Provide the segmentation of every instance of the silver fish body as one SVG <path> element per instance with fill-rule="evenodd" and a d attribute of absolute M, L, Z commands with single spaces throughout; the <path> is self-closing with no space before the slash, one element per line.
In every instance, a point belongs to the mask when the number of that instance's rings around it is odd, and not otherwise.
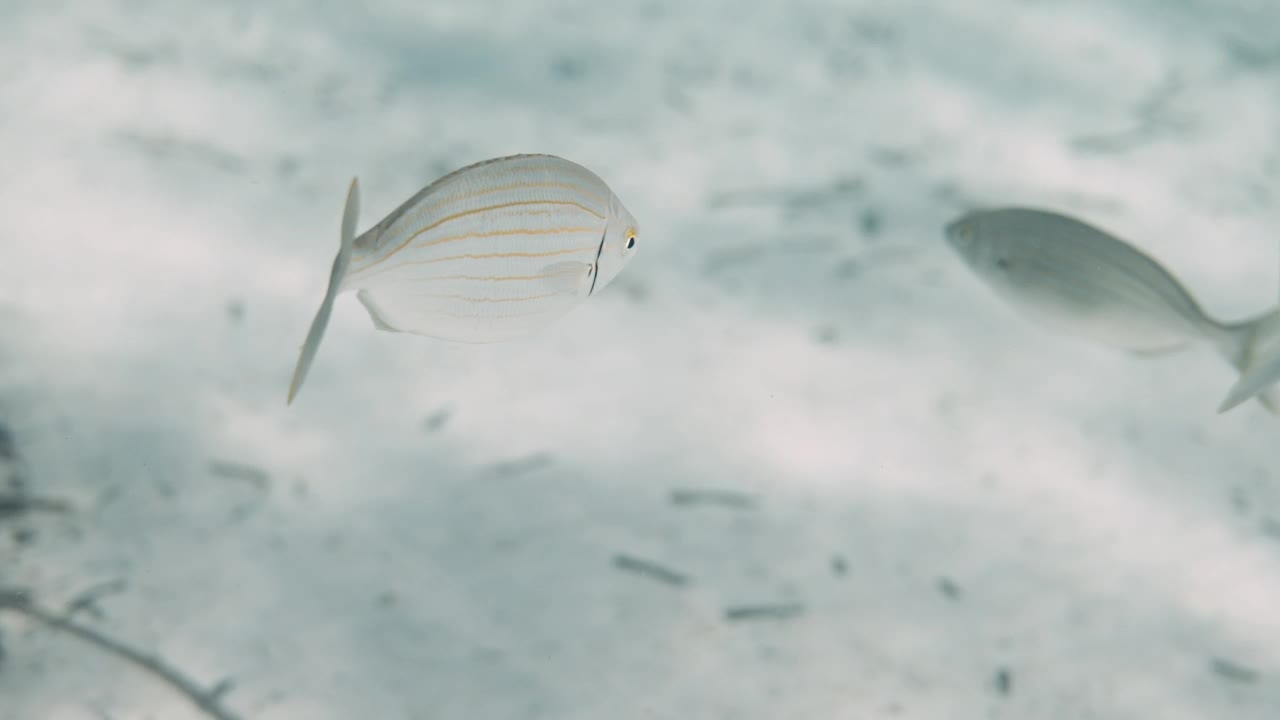
<path fill-rule="evenodd" d="M 1208 315 L 1192 295 L 1168 270 L 1133 246 L 1089 224 L 1061 214 L 1036 209 L 1014 207 L 972 212 L 947 224 L 943 231 L 948 243 L 976 275 L 1018 311 L 1051 329 L 1144 355 L 1179 350 L 1194 342 L 1208 342 L 1241 372 L 1247 372 L 1257 360 L 1258 338 L 1280 321 L 1280 308 L 1239 323 L 1223 323 Z M 1273 412 L 1280 410 L 1280 395 L 1269 395 L 1260 399 Z"/>
<path fill-rule="evenodd" d="M 501 342 L 535 334 L 608 285 L 636 253 L 639 224 L 603 180 L 583 166 L 555 156 L 526 154 L 488 160 L 457 170 L 428 185 L 367 231 L 354 238 L 354 213 L 358 212 L 358 186 L 353 182 L 344 216 L 342 241 L 331 275 L 329 288 L 302 350 L 289 394 L 290 403 L 302 384 L 324 332 L 335 296 L 354 289 L 378 330 L 412 333 L 457 342 L 480 343 Z"/>

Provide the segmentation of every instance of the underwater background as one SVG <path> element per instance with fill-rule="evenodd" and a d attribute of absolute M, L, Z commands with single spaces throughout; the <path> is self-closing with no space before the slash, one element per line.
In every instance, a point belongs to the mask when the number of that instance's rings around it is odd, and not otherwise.
<path fill-rule="evenodd" d="M 940 228 L 975 205 L 1036 204 L 1085 218 L 1136 244 L 1174 272 L 1216 318 L 1239 319 L 1275 306 L 1280 293 L 1280 8 L 1272 0 L 867 2 L 372 0 L 360 3 L 7 0 L 0 7 L 0 487 L 0 595 L 22 588 L 31 601 L 180 669 L 243 720 L 417 719 L 1126 718 L 1280 718 L 1280 421 L 1255 403 L 1214 413 L 1236 373 L 1207 347 L 1143 358 L 1044 332 L 1001 303 L 947 248 Z M 523 152 L 560 154 L 599 173 L 640 221 L 644 246 L 612 285 L 532 340 L 468 346 L 376 331 L 354 296 L 341 296 L 304 392 L 286 407 L 289 377 L 336 252 L 343 197 L 352 175 L 363 185 L 362 231 L 439 175 L 481 159 Z M 149 672 L 19 612 L 0 611 L 0 720 L 179 720 L 211 716 Z"/>

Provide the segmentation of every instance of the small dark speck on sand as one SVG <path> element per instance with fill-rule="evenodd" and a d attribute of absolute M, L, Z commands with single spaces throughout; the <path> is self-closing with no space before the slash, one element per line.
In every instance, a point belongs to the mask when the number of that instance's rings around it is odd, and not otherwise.
<path fill-rule="evenodd" d="M 836 555 L 832 557 L 830 565 L 833 574 L 837 576 L 843 576 L 847 574 L 848 567 L 846 559 L 840 555 Z"/>
<path fill-rule="evenodd" d="M 1212 658 L 1210 662 L 1211 669 L 1215 674 L 1224 679 L 1241 684 L 1253 684 L 1260 678 L 1257 670 L 1220 658 Z"/>
<path fill-rule="evenodd" d="M 757 505 L 754 497 L 745 493 L 729 490 L 707 489 L 677 489 L 671 491 L 670 500 L 671 504 L 678 506 L 711 505 L 735 509 L 753 509 Z"/>
<path fill-rule="evenodd" d="M 563 80 L 572 81 L 581 78 L 586 72 L 587 67 L 585 62 L 579 58 L 561 57 L 552 62 L 552 71 L 554 75 Z"/>
<path fill-rule="evenodd" d="M 814 335 L 816 341 L 821 344 L 826 345 L 831 345 L 836 343 L 839 339 L 839 333 L 838 329 L 830 325 L 823 325 L 815 330 Z"/>
<path fill-rule="evenodd" d="M 298 159 L 290 155 L 284 155 L 277 159 L 276 166 L 276 171 L 279 177 L 283 179 L 290 179 L 295 176 L 299 168 L 299 163 Z"/>
<path fill-rule="evenodd" d="M 873 208 L 867 208 L 861 214 L 859 220 L 859 226 L 863 235 L 867 237 L 873 237 L 878 235 L 882 228 L 883 224 L 883 218 L 880 212 Z"/>
<path fill-rule="evenodd" d="M 448 423 L 452 416 L 452 410 L 449 408 L 441 408 L 430 415 L 423 421 L 423 429 L 429 433 L 439 432 Z"/>
<path fill-rule="evenodd" d="M 1237 514 L 1243 515 L 1247 515 L 1251 508 L 1251 503 L 1247 490 L 1237 487 L 1231 490 L 1231 502 L 1233 507 Z"/>
<path fill-rule="evenodd" d="M 669 569 L 653 562 L 622 554 L 614 555 L 613 562 L 614 566 L 620 570 L 644 576 L 672 586 L 683 586 L 689 584 L 689 577 L 683 573 Z"/>
<path fill-rule="evenodd" d="M 210 460 L 208 464 L 209 471 L 213 474 L 222 477 L 242 481 L 250 484 L 259 489 L 265 489 L 269 483 L 270 477 L 265 471 L 252 465 L 218 460 Z"/>
<path fill-rule="evenodd" d="M 845 280 L 853 278 L 859 274 L 863 269 L 863 262 L 858 258 L 845 258 L 834 265 L 832 272 L 833 277 L 840 280 Z"/>
<path fill-rule="evenodd" d="M 960 587 L 952 580 L 946 577 L 943 577 L 938 580 L 937 585 L 938 591 L 945 597 L 952 600 L 959 599 L 962 592 Z"/>
<path fill-rule="evenodd" d="M 551 455 L 547 453 L 537 453 L 524 457 L 493 464 L 492 469 L 495 474 L 502 477 L 507 477 L 535 471 L 550 465 L 552 461 Z"/>
<path fill-rule="evenodd" d="M 1012 693 L 1013 685 L 1013 677 L 1011 669 L 1003 667 L 999 667 L 996 672 L 993 679 L 993 686 L 995 690 L 999 695 L 1007 697 Z"/>
<path fill-rule="evenodd" d="M 882 167 L 893 168 L 900 168 L 909 165 L 914 159 L 910 151 L 906 149 L 886 147 L 879 147 L 871 150 L 869 154 L 871 161 Z"/>
<path fill-rule="evenodd" d="M 1280 520 L 1273 517 L 1266 517 L 1261 521 L 1260 526 L 1261 532 L 1266 535 L 1276 539 L 1280 539 Z"/>
<path fill-rule="evenodd" d="M 724 613 L 726 620 L 731 621 L 768 620 L 787 620 L 800 616 L 804 611 L 804 606 L 798 603 L 783 603 L 785 604 L 739 606 L 727 608 Z"/>
<path fill-rule="evenodd" d="M 11 461 L 17 459 L 17 453 L 16 448 L 11 431 L 4 424 L 0 424 L 0 460 L 6 460 Z"/>

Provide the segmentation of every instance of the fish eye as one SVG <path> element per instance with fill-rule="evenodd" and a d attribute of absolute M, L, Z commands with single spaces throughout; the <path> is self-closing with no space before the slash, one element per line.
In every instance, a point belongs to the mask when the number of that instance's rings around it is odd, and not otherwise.
<path fill-rule="evenodd" d="M 945 233 L 948 240 L 954 245 L 960 248 L 967 247 L 972 244 L 976 236 L 975 226 L 973 222 L 967 219 L 959 219 L 946 226 Z"/>
<path fill-rule="evenodd" d="M 625 247 L 629 250 L 635 247 L 636 243 L 636 235 L 631 233 L 628 237 L 627 242 Z"/>

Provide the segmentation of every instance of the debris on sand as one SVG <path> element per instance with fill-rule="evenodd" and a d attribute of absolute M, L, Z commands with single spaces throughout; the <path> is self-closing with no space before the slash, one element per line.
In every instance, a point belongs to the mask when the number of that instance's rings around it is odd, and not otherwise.
<path fill-rule="evenodd" d="M 728 490 L 691 488 L 671 490 L 670 499 L 671 504 L 678 506 L 710 505 L 736 509 L 755 509 L 756 501 L 754 497 L 745 493 Z"/>
<path fill-rule="evenodd" d="M 674 586 L 683 586 L 689 584 L 689 579 L 686 574 L 670 569 L 653 562 L 622 554 L 614 555 L 613 562 L 614 566 L 623 571 L 645 576 L 663 583 Z"/>
<path fill-rule="evenodd" d="M 799 603 L 784 603 L 780 604 L 758 605 L 730 607 L 725 610 L 725 619 L 729 621 L 774 620 L 779 621 L 792 619 L 804 613 L 805 607 Z"/>

